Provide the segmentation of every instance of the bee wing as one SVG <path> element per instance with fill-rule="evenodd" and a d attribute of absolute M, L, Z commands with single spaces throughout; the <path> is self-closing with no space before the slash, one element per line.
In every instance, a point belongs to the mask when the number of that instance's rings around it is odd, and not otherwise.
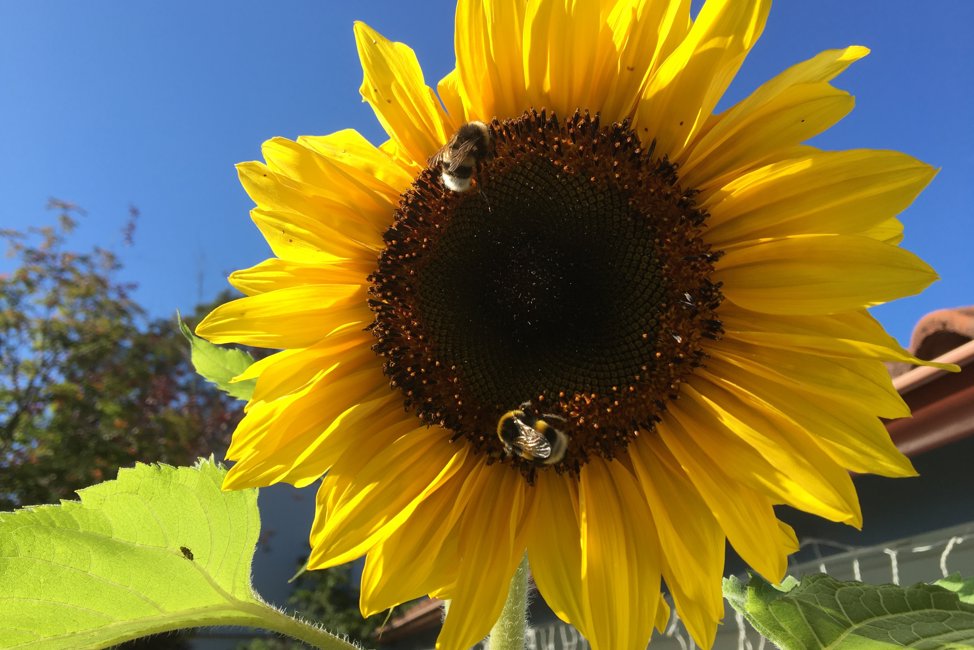
<path fill-rule="evenodd" d="M 443 159 L 447 147 L 443 147 L 434 154 L 428 160 L 428 165 L 431 167 L 435 167 L 439 165 Z"/>
<path fill-rule="evenodd" d="M 552 450 L 550 445 L 545 436 L 533 428 L 517 420 L 515 420 L 519 433 L 514 441 L 514 445 L 534 458 L 546 459 L 551 456 Z"/>
<path fill-rule="evenodd" d="M 449 146 L 451 147 L 451 157 L 447 171 L 451 173 L 456 171 L 467 162 L 468 157 L 478 146 L 476 142 L 471 140 L 467 140 L 457 144 L 451 142 Z"/>

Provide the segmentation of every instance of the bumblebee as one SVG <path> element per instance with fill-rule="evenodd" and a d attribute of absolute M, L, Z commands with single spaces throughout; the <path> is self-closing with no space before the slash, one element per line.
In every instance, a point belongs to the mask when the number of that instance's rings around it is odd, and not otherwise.
<path fill-rule="evenodd" d="M 553 414 L 539 414 L 531 402 L 524 402 L 516 409 L 507 412 L 500 417 L 497 427 L 497 434 L 508 455 L 515 455 L 537 464 L 552 465 L 559 463 L 564 457 L 567 449 L 568 437 L 556 424 L 562 425 L 566 422 L 564 418 Z"/>
<path fill-rule="evenodd" d="M 430 166 L 438 166 L 441 172 L 441 179 L 445 187 L 453 192 L 462 193 L 471 189 L 473 175 L 490 154 L 491 135 L 488 125 L 479 121 L 472 121 L 461 126 L 448 143 L 429 159 Z"/>

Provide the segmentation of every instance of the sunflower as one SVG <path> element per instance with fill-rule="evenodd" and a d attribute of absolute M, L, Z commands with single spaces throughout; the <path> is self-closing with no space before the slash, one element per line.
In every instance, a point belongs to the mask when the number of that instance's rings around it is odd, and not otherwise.
<path fill-rule="evenodd" d="M 721 585 L 725 542 L 768 580 L 780 580 L 797 536 L 773 511 L 778 503 L 858 527 L 862 517 L 849 471 L 899 477 L 915 474 L 878 419 L 909 415 L 885 372 L 883 360 L 914 361 L 865 310 L 870 306 L 918 292 L 937 277 L 925 263 L 898 246 L 903 226 L 897 219 L 936 171 L 901 152 L 867 150 L 825 151 L 802 144 L 849 113 L 854 99 L 829 82 L 869 50 L 858 46 L 826 51 L 781 73 L 723 113 L 714 108 L 765 25 L 769 0 L 709 0 L 692 20 L 688 0 L 613 0 L 567 3 L 556 0 L 460 0 L 456 14 L 456 68 L 431 89 L 412 50 L 359 23 L 353 28 L 365 76 L 361 90 L 390 139 L 376 148 L 355 131 L 264 143 L 264 161 L 240 164 L 240 179 L 257 206 L 251 214 L 275 256 L 229 278 L 247 296 L 216 308 L 197 329 L 208 340 L 279 349 L 244 372 L 257 386 L 232 440 L 227 488 L 320 482 L 309 567 L 324 568 L 365 556 L 360 608 L 367 615 L 428 593 L 452 601 L 436 647 L 465 649 L 485 636 L 503 606 L 510 578 L 525 553 L 545 602 L 600 649 L 642 648 L 669 614 L 662 582 L 695 641 L 710 648 L 722 612 Z M 480 138 L 469 154 L 454 137 L 466 123 Z M 447 188 L 448 174 L 464 177 L 466 192 Z"/>

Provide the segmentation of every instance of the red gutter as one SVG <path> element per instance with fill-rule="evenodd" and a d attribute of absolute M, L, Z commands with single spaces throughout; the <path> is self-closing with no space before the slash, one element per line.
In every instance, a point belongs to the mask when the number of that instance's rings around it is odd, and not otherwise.
<path fill-rule="evenodd" d="M 917 367 L 895 378 L 893 384 L 912 410 L 914 416 L 887 422 L 886 426 L 895 444 L 906 455 L 913 456 L 974 435 L 974 341 L 970 341 L 934 359 L 939 362 L 961 365 L 961 373 L 953 373 L 930 367 Z"/>

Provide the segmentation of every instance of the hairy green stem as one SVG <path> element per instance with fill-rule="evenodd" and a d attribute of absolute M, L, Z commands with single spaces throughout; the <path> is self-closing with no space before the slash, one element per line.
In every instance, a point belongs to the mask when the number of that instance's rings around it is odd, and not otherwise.
<path fill-rule="evenodd" d="M 523 650 L 527 619 L 528 562 L 526 554 L 522 559 L 512 578 L 507 599 L 499 618 L 492 629 L 489 638 L 489 650 Z"/>
<path fill-rule="evenodd" d="M 302 641 L 313 647 L 323 650 L 359 650 L 358 646 L 348 642 L 321 628 L 287 615 L 271 607 L 262 605 L 256 613 L 256 618 L 260 621 L 254 626 L 277 632 Z"/>

